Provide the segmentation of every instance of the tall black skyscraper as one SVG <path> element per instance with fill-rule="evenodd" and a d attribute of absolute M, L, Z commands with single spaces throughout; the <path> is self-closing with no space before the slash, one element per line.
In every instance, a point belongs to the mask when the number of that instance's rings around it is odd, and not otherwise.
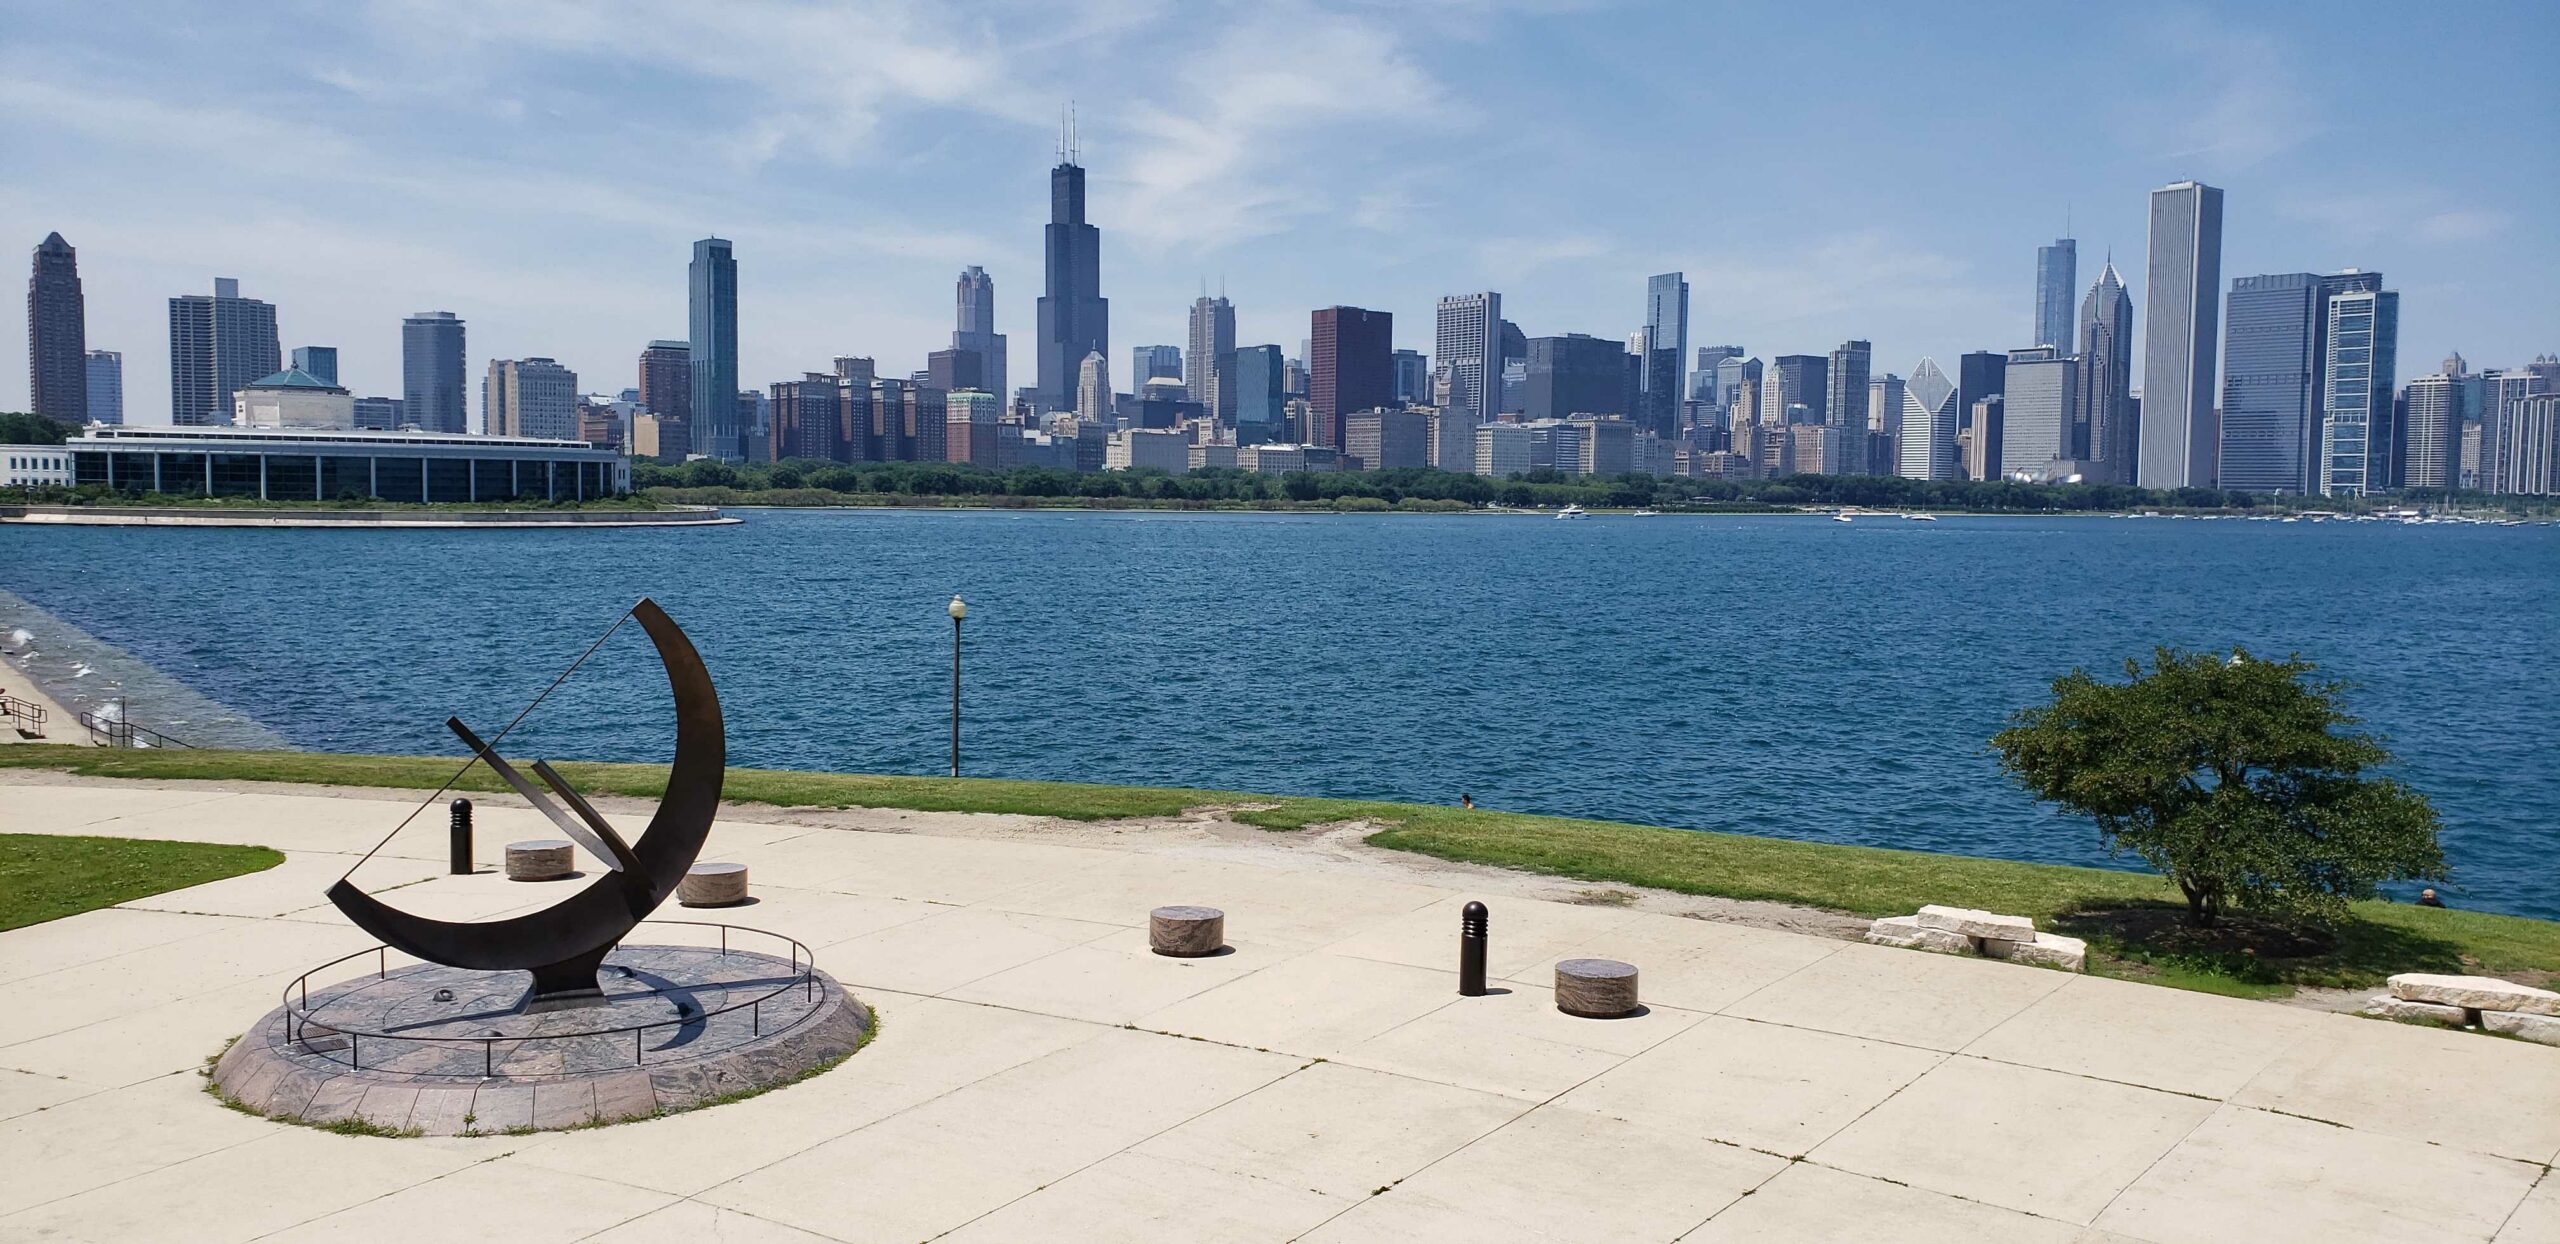
<path fill-rule="evenodd" d="M 724 461 L 742 461 L 746 455 L 745 428 L 738 416 L 739 373 L 736 268 L 730 241 L 714 237 L 696 241 L 689 270 L 689 314 L 694 448 Z"/>
<path fill-rule="evenodd" d="M 76 250 L 55 231 L 34 249 L 28 292 L 28 320 L 31 412 L 41 417 L 76 426 L 88 421 L 84 297 L 77 270 Z"/>
<path fill-rule="evenodd" d="M 1099 295 L 1099 230 L 1085 221 L 1085 176 L 1071 132 L 1060 142 L 1059 162 L 1051 171 L 1052 217 L 1045 230 L 1045 294 L 1037 302 L 1037 383 L 1041 404 L 1052 410 L 1076 410 L 1080 366 L 1089 353 L 1108 355 L 1108 301 Z"/>

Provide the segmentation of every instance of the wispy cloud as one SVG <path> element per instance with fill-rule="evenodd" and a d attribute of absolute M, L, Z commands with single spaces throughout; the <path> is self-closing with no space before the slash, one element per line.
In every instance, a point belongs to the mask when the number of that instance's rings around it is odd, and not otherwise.
<path fill-rule="evenodd" d="M 2148 25 L 2158 55 L 2144 59 L 2167 70 L 2157 93 L 2133 97 L 2122 110 L 2136 147 L 2157 159 L 2184 163 L 2200 173 L 2227 174 L 2251 168 L 2314 137 L 2321 127 L 2313 88 L 2296 69 L 2287 47 L 2272 36 L 2225 23 L 2199 10 L 2172 11 Z"/>
<path fill-rule="evenodd" d="M 1445 89 L 1402 44 L 1394 28 L 1362 18 L 1283 3 L 1240 13 L 1210 45 L 1178 56 L 1170 91 L 1128 103 L 1120 125 L 1128 138 L 1114 174 L 1102 179 L 1102 195 L 1119 227 L 1162 249 L 1206 250 L 1281 231 L 1312 215 L 1358 203 L 1363 181 L 1384 178 L 1390 138 L 1411 139 L 1416 128 L 1435 128 L 1451 120 Z"/>

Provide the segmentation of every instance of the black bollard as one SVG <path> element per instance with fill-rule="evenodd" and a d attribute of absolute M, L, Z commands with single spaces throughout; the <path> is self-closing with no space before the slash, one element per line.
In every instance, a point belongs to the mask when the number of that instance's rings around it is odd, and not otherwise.
<path fill-rule="evenodd" d="M 1486 964 L 1488 929 L 1488 909 L 1481 902 L 1471 901 L 1462 908 L 1459 994 L 1470 997 L 1485 996 L 1488 992 L 1486 982 Z"/>
<path fill-rule="evenodd" d="M 473 850 L 472 805 L 467 798 L 455 798 L 450 805 L 450 852 L 449 869 L 452 875 L 468 875 L 474 871 Z"/>

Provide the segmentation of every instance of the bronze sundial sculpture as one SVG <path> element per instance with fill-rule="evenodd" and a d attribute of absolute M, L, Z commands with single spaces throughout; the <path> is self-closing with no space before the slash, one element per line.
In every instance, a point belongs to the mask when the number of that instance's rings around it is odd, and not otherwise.
<path fill-rule="evenodd" d="M 456 718 L 446 725 L 497 775 L 603 863 L 606 872 L 575 895 L 544 910 L 487 922 L 456 922 L 420 916 L 386 905 L 343 877 L 328 890 L 329 899 L 351 922 L 393 948 L 431 962 L 475 970 L 526 970 L 534 979 L 524 1009 L 538 1011 L 602 1000 L 596 971 L 613 948 L 677 889 L 704 845 L 720 801 L 725 775 L 725 730 L 718 696 L 700 656 L 680 627 L 653 601 L 645 598 L 625 614 L 648 634 L 667 673 L 676 715 L 676 751 L 659 807 L 637 844 L 627 842 L 546 763 L 537 760 L 531 768 L 559 802 L 548 797 Z"/>

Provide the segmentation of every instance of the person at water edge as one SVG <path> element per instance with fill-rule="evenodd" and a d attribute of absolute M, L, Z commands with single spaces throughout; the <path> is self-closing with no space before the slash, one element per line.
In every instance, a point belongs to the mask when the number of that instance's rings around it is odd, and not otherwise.
<path fill-rule="evenodd" d="M 2424 888 L 2417 899 L 2417 905 L 2438 908 L 2442 908 L 2446 906 L 2433 888 Z"/>
<path fill-rule="evenodd" d="M 1461 808 L 1472 810 L 1474 806 L 1471 793 L 1462 792 L 1461 797 Z"/>

